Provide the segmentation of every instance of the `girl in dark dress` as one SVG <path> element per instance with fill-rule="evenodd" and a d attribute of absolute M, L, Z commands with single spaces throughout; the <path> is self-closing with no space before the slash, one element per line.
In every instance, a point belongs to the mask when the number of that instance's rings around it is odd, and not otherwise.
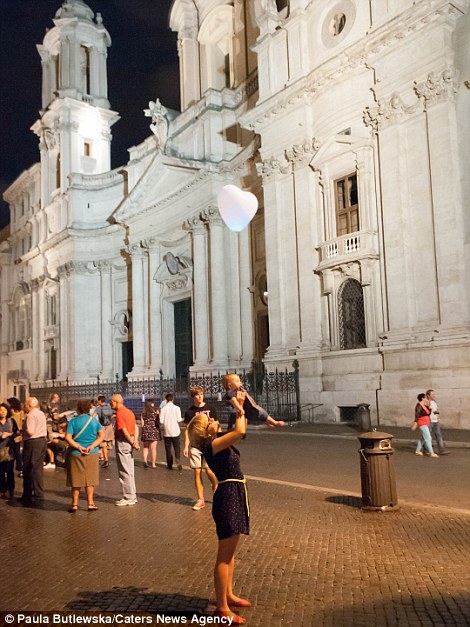
<path fill-rule="evenodd" d="M 159 410 L 154 405 L 154 401 L 149 399 L 146 403 L 145 407 L 141 415 L 142 434 L 141 438 L 144 446 L 143 450 L 144 464 L 145 468 L 149 467 L 148 460 L 149 448 L 151 452 L 151 456 L 152 468 L 156 469 L 157 447 L 157 442 L 162 440 L 159 414 Z"/>
<path fill-rule="evenodd" d="M 214 495 L 212 512 L 218 537 L 218 549 L 214 572 L 214 579 L 217 607 L 214 616 L 232 618 L 232 624 L 244 624 L 247 620 L 232 611 L 230 607 L 250 607 L 250 602 L 235 595 L 232 588 L 234 567 L 234 555 L 241 534 L 249 534 L 249 506 L 245 480 L 240 467 L 240 453 L 232 446 L 246 433 L 246 418 L 240 414 L 236 417 L 234 430 L 219 436 L 220 427 L 218 421 L 210 419 L 206 414 L 197 414 L 188 425 L 188 434 L 191 445 L 201 450 L 210 468 L 217 477 L 218 486 Z"/>

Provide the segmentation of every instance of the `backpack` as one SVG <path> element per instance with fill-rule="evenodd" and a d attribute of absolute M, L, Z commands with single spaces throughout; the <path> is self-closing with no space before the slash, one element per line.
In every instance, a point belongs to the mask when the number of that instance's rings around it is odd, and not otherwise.
<path fill-rule="evenodd" d="M 114 413 L 112 409 L 109 405 L 104 405 L 97 408 L 98 417 L 101 425 L 104 426 L 108 426 L 112 424 L 112 418 Z"/>

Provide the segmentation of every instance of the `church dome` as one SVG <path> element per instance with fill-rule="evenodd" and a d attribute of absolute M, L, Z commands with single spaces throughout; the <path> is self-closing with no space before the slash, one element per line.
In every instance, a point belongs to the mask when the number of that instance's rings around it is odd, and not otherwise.
<path fill-rule="evenodd" d="M 63 4 L 57 11 L 55 15 L 55 19 L 66 18 L 77 18 L 90 21 L 93 21 L 94 15 L 93 11 L 81 0 L 66 0 Z"/>

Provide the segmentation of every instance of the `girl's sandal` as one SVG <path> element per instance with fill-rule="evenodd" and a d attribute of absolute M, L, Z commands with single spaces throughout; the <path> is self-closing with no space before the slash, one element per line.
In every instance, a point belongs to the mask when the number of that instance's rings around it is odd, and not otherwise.
<path fill-rule="evenodd" d="M 75 513 L 78 509 L 78 505 L 72 505 L 68 511 L 70 513 Z"/>
<path fill-rule="evenodd" d="M 94 511 L 98 510 L 98 507 L 93 503 L 88 505 L 88 511 Z"/>

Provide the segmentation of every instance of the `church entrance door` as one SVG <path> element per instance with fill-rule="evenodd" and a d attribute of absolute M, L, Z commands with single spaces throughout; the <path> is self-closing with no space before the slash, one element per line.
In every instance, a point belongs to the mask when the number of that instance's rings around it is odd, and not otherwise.
<path fill-rule="evenodd" d="M 192 323 L 191 302 L 191 298 L 180 301 L 174 303 L 174 322 L 175 344 L 175 373 L 177 378 L 186 377 L 190 367 L 193 363 Z"/>

